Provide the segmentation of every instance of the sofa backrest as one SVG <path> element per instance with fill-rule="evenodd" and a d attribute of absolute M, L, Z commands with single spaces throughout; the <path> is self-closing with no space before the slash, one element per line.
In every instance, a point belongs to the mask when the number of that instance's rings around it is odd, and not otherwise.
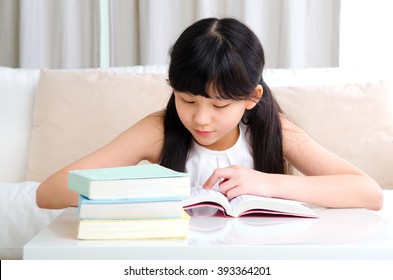
<path fill-rule="evenodd" d="M 95 150 L 112 140 L 116 136 L 142 118 L 152 112 L 163 110 L 170 95 L 171 90 L 166 81 L 166 75 L 157 70 L 143 73 L 132 71 L 135 69 L 131 68 L 120 71 L 94 70 L 76 70 L 72 71 L 56 70 L 42 70 L 40 79 L 36 94 L 34 120 L 30 150 L 29 166 L 27 176 L 28 180 L 40 181 L 59 169 Z"/>
<path fill-rule="evenodd" d="M 166 80 L 167 66 L 136 66 L 124 68 L 76 70 L 42 70 L 37 88 L 38 70 L 4 70 L 25 73 L 28 86 L 22 88 L 14 83 L 18 96 L 25 97 L 23 111 L 14 111 L 14 115 L 23 116 L 24 125 L 6 124 L 14 128 L 13 135 L 18 134 L 25 147 L 25 152 L 21 153 L 19 144 L 13 143 L 8 155 L 18 154 L 19 161 L 13 163 L 12 169 L 18 170 L 18 176 L 0 178 L 15 181 L 23 179 L 41 181 L 58 169 L 107 143 L 122 131 L 147 114 L 164 108 L 171 91 Z M 385 188 L 393 188 L 393 160 L 393 100 L 390 84 L 380 80 L 392 80 L 386 74 L 361 70 L 356 71 L 336 68 L 294 70 L 284 69 L 267 69 L 264 74 L 264 78 L 287 115 L 301 126 L 320 143 L 361 168 L 372 176 Z M 12 94 L 10 82 L 7 86 L 3 86 L 0 67 L 0 89 L 7 88 L 7 96 Z M 2 164 L 8 168 L 11 156 L 0 159 Z M 33 105 L 33 93 L 36 86 L 35 101 Z M 11 114 L 2 112 L 2 118 Z M 29 156 L 26 152 L 30 144 Z M 6 94 L 0 93 L 1 99 Z"/>
<path fill-rule="evenodd" d="M 27 170 L 31 132 L 32 127 L 33 105 L 34 95 L 39 77 L 39 70 L 29 70 L 13 69 L 4 67 L 0 67 L 0 159 L 0 182 L 17 182 L 24 181 L 26 176 Z"/>

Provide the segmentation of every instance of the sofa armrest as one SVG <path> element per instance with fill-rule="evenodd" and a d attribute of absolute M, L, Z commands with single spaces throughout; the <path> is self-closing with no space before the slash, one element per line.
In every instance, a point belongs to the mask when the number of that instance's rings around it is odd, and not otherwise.
<path fill-rule="evenodd" d="M 22 259 L 22 247 L 64 210 L 46 210 L 36 207 L 35 198 L 36 189 L 40 183 L 36 182 L 22 182 L 20 183 L 0 183 L 0 229 L 0 259 Z"/>

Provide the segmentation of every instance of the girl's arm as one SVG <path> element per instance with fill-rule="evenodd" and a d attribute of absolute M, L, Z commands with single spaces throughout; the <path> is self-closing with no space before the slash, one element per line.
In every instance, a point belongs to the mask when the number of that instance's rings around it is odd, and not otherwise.
<path fill-rule="evenodd" d="M 204 185 L 209 188 L 221 178 L 230 179 L 220 185 L 220 190 L 230 198 L 243 194 L 252 194 L 264 196 L 291 199 L 322 206 L 338 208 L 349 207 L 362 207 L 378 211 L 383 205 L 383 197 L 381 188 L 374 180 L 359 169 L 321 146 L 296 125 L 282 117 L 284 157 L 305 176 L 298 176 L 264 173 L 236 166 L 216 170 Z"/>
<path fill-rule="evenodd" d="M 108 144 L 96 151 L 82 158 L 58 171 L 42 182 L 39 186 L 36 193 L 36 202 L 39 207 L 56 209 L 63 208 L 70 206 L 77 206 L 78 202 L 78 193 L 68 189 L 68 183 L 67 178 L 69 170 L 97 168 L 131 165 L 135 165 L 142 160 L 147 160 L 154 163 L 159 161 L 163 143 L 163 130 L 162 113 L 156 113 L 146 117 L 125 131 Z"/>
<path fill-rule="evenodd" d="M 295 176 L 285 179 L 276 191 L 276 195 L 280 197 L 287 196 L 297 200 L 304 200 L 307 202 L 327 207 L 362 207 L 374 210 L 378 210 L 382 207 L 383 201 L 383 195 L 380 186 L 369 176 L 361 170 L 325 148 L 319 144 L 295 124 L 291 122 L 286 118 L 282 116 L 283 137 L 284 141 L 283 145 L 285 158 L 298 170 L 306 176 Z"/>

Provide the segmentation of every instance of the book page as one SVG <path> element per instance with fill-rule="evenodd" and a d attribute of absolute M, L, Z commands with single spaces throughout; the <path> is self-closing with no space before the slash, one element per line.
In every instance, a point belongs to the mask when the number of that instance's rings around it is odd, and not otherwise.
<path fill-rule="evenodd" d="M 191 197 L 183 201 L 183 204 L 185 208 L 192 208 L 188 206 L 199 204 L 203 204 L 205 206 L 209 206 L 209 204 L 215 203 L 221 205 L 225 210 L 228 215 L 232 215 L 232 208 L 227 198 L 222 193 L 215 189 L 205 189 L 201 187 L 195 187 L 197 188 L 192 188 L 191 193 Z"/>
<path fill-rule="evenodd" d="M 235 198 L 230 202 L 234 211 L 234 215 L 238 216 L 245 212 L 254 213 L 263 213 L 296 215 L 297 216 L 315 216 L 312 210 L 307 207 L 296 201 L 276 198 L 272 198 L 250 195 L 242 195 Z"/>
<path fill-rule="evenodd" d="M 191 191 L 191 196 L 204 197 L 221 197 L 220 199 L 225 196 L 221 193 L 221 192 L 215 189 L 206 189 L 202 187 L 197 187 L 199 188 L 192 188 Z M 226 197 L 225 200 L 227 200 Z"/>
<path fill-rule="evenodd" d="M 244 207 L 241 206 L 247 204 L 247 201 L 252 200 L 256 197 L 255 196 L 249 195 L 240 195 L 231 200 L 230 203 L 235 214 L 235 216 L 237 216 L 241 214 L 242 211 L 243 213 Z M 248 208 L 247 210 L 249 210 Z"/>

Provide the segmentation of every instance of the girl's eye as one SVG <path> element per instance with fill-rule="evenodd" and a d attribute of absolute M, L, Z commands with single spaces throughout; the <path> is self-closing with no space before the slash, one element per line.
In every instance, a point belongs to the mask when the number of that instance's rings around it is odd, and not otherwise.
<path fill-rule="evenodd" d="M 193 104 L 196 102 L 192 101 L 183 100 L 185 103 L 189 104 Z"/>
<path fill-rule="evenodd" d="M 214 107 L 219 109 L 224 108 L 229 106 L 229 104 L 224 104 L 226 105 L 214 105 Z"/>
<path fill-rule="evenodd" d="M 182 99 L 183 101 L 188 104 L 192 104 L 196 102 L 193 101 L 184 99 L 183 97 Z"/>

